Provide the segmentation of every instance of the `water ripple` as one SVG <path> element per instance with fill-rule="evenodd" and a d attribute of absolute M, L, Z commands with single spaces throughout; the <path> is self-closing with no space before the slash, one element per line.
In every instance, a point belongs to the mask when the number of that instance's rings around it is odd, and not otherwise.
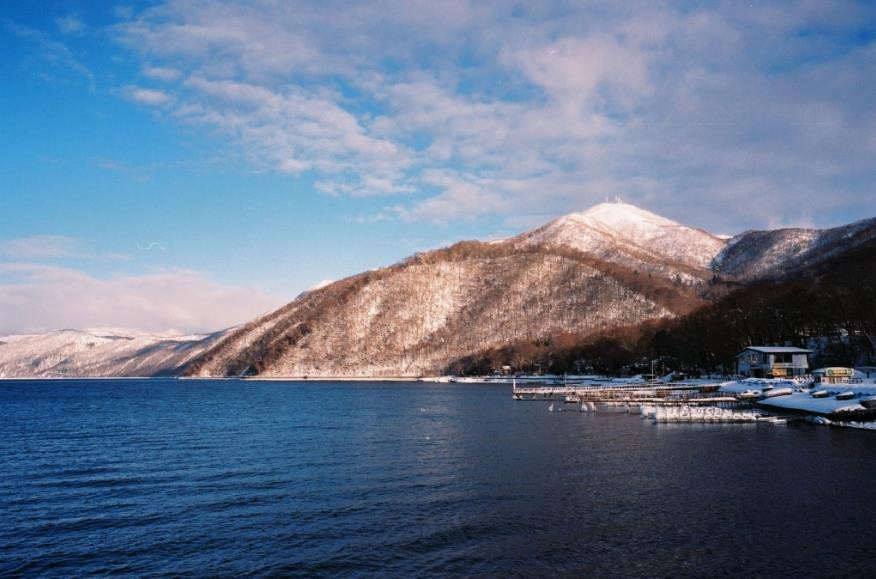
<path fill-rule="evenodd" d="M 868 459 L 876 448 L 872 432 L 838 432 L 806 426 L 782 428 L 662 428 L 629 416 L 547 412 L 542 404 L 512 402 L 505 387 L 407 384 L 278 383 L 227 381 L 110 381 L 0 382 L 0 575 L 220 575 L 385 576 L 476 575 L 513 577 L 537 575 L 604 576 L 873 575 L 876 525 L 865 506 L 875 504 L 876 492 Z"/>

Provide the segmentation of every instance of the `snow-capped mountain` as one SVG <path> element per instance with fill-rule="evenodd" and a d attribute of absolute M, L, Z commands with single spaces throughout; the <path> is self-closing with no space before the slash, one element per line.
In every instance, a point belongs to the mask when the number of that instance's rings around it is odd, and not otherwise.
<path fill-rule="evenodd" d="M 203 335 L 157 335 L 116 329 L 93 329 L 89 330 L 59 330 L 36 334 L 0 336 L 0 378 L 41 377 L 45 378 L 87 376 L 151 376 L 159 374 L 172 374 L 181 366 L 205 350 L 221 337 L 223 333 Z"/>
<path fill-rule="evenodd" d="M 541 244 L 548 243 L 570 247 L 593 255 L 604 260 L 619 263 L 641 262 L 655 264 L 677 263 L 693 268 L 706 269 L 727 242 L 703 230 L 689 227 L 627 203 L 616 202 L 599 204 L 586 211 L 566 215 L 510 240 L 515 243 L 528 244 Z"/>
<path fill-rule="evenodd" d="M 140 335 L 103 331 L 81 332 L 67 330 L 40 335 L 0 337 L 0 377 L 146 375 L 182 373 L 199 376 L 256 375 L 269 376 L 409 376 L 447 372 L 453 363 L 508 344 L 532 342 L 559 335 L 593 336 L 649 321 L 678 317 L 707 304 L 736 284 L 785 275 L 829 259 L 876 237 L 876 218 L 823 231 L 798 229 L 744 233 L 728 240 L 624 203 L 607 203 L 554 220 L 533 230 L 505 240 L 486 243 L 471 241 L 417 255 L 392 266 L 373 270 L 304 292 L 284 307 L 236 328 L 207 336 L 179 337 Z"/>

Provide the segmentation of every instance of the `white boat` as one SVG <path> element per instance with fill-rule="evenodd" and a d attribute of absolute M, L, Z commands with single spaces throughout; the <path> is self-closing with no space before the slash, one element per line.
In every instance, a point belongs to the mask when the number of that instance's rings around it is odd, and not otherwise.
<path fill-rule="evenodd" d="M 876 396 L 870 396 L 863 398 L 858 402 L 867 409 L 876 409 Z"/>
<path fill-rule="evenodd" d="M 566 395 L 564 399 L 564 403 L 569 404 L 577 404 L 579 401 L 578 397 L 574 395 Z"/>
<path fill-rule="evenodd" d="M 855 397 L 855 392 L 851 391 L 847 391 L 836 395 L 834 399 L 841 400 L 849 400 Z"/>
<path fill-rule="evenodd" d="M 790 388 L 774 388 L 764 393 L 763 398 L 772 398 L 780 396 L 791 395 L 794 391 Z"/>
<path fill-rule="evenodd" d="M 551 403 L 548 409 L 549 412 L 553 412 L 554 410 L 554 403 Z"/>
<path fill-rule="evenodd" d="M 823 390 L 818 390 L 811 392 L 811 396 L 814 398 L 825 398 L 829 395 L 828 391 L 821 389 Z"/>

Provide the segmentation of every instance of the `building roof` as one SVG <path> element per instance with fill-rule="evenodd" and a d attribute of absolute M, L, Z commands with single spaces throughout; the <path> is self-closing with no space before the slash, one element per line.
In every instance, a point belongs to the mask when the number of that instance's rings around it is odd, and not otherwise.
<path fill-rule="evenodd" d="M 742 355 L 745 351 L 752 350 L 763 353 L 771 354 L 782 353 L 812 353 L 812 350 L 793 347 L 782 347 L 760 346 L 748 346 L 736 356 Z"/>

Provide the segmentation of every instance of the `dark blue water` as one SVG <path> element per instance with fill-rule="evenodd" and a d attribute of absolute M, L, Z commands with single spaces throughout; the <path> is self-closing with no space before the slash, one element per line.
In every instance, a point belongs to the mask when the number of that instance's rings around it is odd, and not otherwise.
<path fill-rule="evenodd" d="M 0 573 L 68 575 L 176 573 L 202 575 L 544 575 L 681 576 L 794 575 L 873 576 L 876 565 L 876 433 L 808 426 L 720 425 L 655 425 L 628 415 L 549 413 L 543 403 L 512 401 L 508 387 L 492 385 L 434 385 L 387 383 L 285 383 L 222 381 L 112 381 L 0 382 Z"/>

